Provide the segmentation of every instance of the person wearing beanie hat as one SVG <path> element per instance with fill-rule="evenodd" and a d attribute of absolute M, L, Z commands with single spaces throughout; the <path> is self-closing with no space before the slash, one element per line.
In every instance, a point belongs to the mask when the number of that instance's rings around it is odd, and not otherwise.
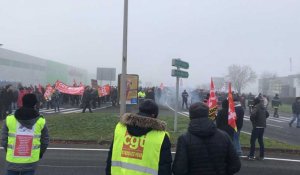
<path fill-rule="evenodd" d="M 230 138 L 224 131 L 217 129 L 213 121 L 208 118 L 208 113 L 209 109 L 206 103 L 198 102 L 191 105 L 189 111 L 190 117 L 190 121 L 188 131 L 182 135 L 178 138 L 175 157 L 172 168 L 174 175 L 189 174 L 233 174 L 238 172 L 241 167 L 241 163 Z"/>
<path fill-rule="evenodd" d="M 3 125 L 2 130 L 2 145 L 7 154 L 6 158 L 7 170 L 7 174 L 21 174 L 25 173 L 29 175 L 33 175 L 38 165 L 39 160 L 42 158 L 47 148 L 49 143 L 49 139 L 48 128 L 47 129 L 45 118 L 36 111 L 35 106 L 37 103 L 37 99 L 35 94 L 25 94 L 22 99 L 23 105 L 24 106 L 17 110 L 14 115 L 8 115 Z M 20 149 L 21 147 L 26 149 L 25 153 Z M 21 142 L 17 140 L 24 140 Z M 17 155 L 17 158 L 14 156 Z"/>
<path fill-rule="evenodd" d="M 157 118 L 159 111 L 158 105 L 152 100 L 146 98 L 140 105 L 138 114 L 127 113 L 120 117 L 120 120 L 116 127 L 114 137 L 107 157 L 106 174 L 109 175 L 111 174 L 124 175 L 135 173 L 136 175 L 145 171 L 139 171 L 140 167 L 143 167 L 143 170 L 150 170 L 149 174 L 168 175 L 172 175 L 171 168 L 172 160 L 170 139 L 166 130 L 166 123 L 158 119 Z"/>

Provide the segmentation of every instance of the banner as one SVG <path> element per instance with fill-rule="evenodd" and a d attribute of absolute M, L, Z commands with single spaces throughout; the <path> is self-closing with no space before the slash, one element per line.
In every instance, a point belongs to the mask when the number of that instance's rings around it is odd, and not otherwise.
<path fill-rule="evenodd" d="M 209 112 L 209 118 L 213 120 L 215 120 L 217 115 L 217 98 L 215 94 L 215 90 L 213 80 L 211 79 L 210 91 L 210 95 L 208 100 Z"/>
<path fill-rule="evenodd" d="M 50 100 L 51 97 L 55 90 L 50 84 L 48 84 L 45 91 L 44 96 L 44 97 L 46 100 L 46 101 Z"/>
<path fill-rule="evenodd" d="M 126 77 L 126 104 L 137 104 L 138 102 L 138 88 L 139 76 L 137 75 L 131 74 L 127 74 Z M 118 78 L 119 96 L 119 98 L 122 90 L 120 89 L 121 85 L 121 73 Z"/>
<path fill-rule="evenodd" d="M 229 105 L 228 118 L 228 125 L 231 126 L 237 133 L 237 127 L 236 122 L 237 116 L 235 110 L 233 97 L 231 89 L 231 83 L 229 83 L 229 87 L 228 100 Z"/>
<path fill-rule="evenodd" d="M 56 89 L 62 93 L 66 94 L 75 95 L 83 95 L 84 91 L 84 86 L 76 87 L 69 86 L 59 81 L 58 80 L 55 84 L 55 89 Z"/>
<path fill-rule="evenodd" d="M 106 85 L 102 87 L 98 87 L 98 91 L 99 97 L 101 97 L 105 96 L 110 95 L 110 86 L 108 85 Z"/>

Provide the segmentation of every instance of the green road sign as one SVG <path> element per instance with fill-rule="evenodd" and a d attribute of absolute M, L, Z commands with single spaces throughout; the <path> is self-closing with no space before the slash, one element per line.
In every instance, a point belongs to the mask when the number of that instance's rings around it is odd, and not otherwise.
<path fill-rule="evenodd" d="M 181 60 L 179 59 L 172 59 L 172 66 L 179 67 L 177 68 L 189 69 L 189 63 Z"/>
<path fill-rule="evenodd" d="M 175 77 L 184 78 L 188 78 L 189 77 L 189 73 L 185 71 L 173 69 L 172 72 L 172 76 Z"/>

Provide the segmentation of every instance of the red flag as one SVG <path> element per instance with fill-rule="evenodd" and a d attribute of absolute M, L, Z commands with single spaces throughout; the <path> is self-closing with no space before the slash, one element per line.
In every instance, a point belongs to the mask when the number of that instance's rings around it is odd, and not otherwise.
<path fill-rule="evenodd" d="M 99 97 L 101 97 L 105 96 L 110 95 L 110 93 L 111 89 L 109 85 L 106 85 L 102 87 L 100 85 L 98 88 L 98 93 Z"/>
<path fill-rule="evenodd" d="M 210 119 L 215 120 L 217 113 L 217 98 L 215 92 L 214 84 L 212 78 L 211 80 L 210 91 L 210 95 L 208 100 L 209 112 L 209 118 L 212 118 Z"/>
<path fill-rule="evenodd" d="M 38 91 L 42 94 L 43 94 L 42 89 L 42 87 L 39 83 L 38 87 Z"/>
<path fill-rule="evenodd" d="M 229 83 L 229 87 L 228 100 L 229 104 L 228 119 L 228 125 L 231 126 L 237 133 L 237 127 L 236 122 L 237 116 L 235 110 L 233 98 L 231 87 L 231 83 Z"/>
<path fill-rule="evenodd" d="M 164 88 L 164 86 L 162 82 L 160 85 L 160 89 L 163 90 Z"/>
<path fill-rule="evenodd" d="M 73 81 L 73 86 L 76 87 L 77 85 L 75 78 Z"/>

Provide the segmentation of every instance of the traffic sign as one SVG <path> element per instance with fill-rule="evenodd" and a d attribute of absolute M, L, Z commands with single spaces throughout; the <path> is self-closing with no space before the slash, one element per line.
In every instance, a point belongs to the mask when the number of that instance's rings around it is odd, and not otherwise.
<path fill-rule="evenodd" d="M 177 68 L 189 69 L 189 63 L 181 60 L 179 59 L 172 59 L 172 66 L 179 67 Z"/>
<path fill-rule="evenodd" d="M 173 69 L 172 72 L 172 76 L 175 77 L 184 78 L 188 78 L 189 77 L 189 73 L 185 71 Z"/>

